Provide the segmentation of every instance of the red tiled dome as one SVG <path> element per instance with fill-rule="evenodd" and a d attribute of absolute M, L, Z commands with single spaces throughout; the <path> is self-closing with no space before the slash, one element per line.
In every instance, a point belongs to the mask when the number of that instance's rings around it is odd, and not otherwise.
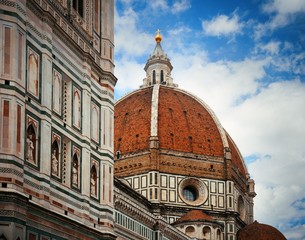
<path fill-rule="evenodd" d="M 207 109 L 193 97 L 181 91 L 178 91 L 172 88 L 160 87 L 159 104 L 159 114 L 158 135 L 161 149 L 166 149 L 205 155 L 210 156 L 223 156 L 223 142 L 215 121 Z"/>
<path fill-rule="evenodd" d="M 158 116 L 158 131 L 159 145 L 161 149 L 165 149 L 204 155 L 211 156 L 223 156 L 223 151 L 224 145 L 222 141 L 220 133 L 215 121 L 208 110 L 195 98 L 183 91 L 172 88 L 161 86 L 159 95 Z M 124 98 L 115 105 L 115 151 L 119 151 L 123 154 L 142 150 L 149 149 L 149 144 L 151 120 L 152 87 L 136 91 Z"/>
<path fill-rule="evenodd" d="M 147 88 L 142 90 L 135 92 L 117 103 L 115 107 L 115 113 L 114 120 L 115 128 L 114 126 L 115 146 L 114 145 L 115 151 L 119 151 L 123 154 L 127 153 L 134 152 L 149 148 L 150 128 L 151 104 L 152 92 L 152 88 Z"/>
<path fill-rule="evenodd" d="M 204 211 L 198 210 L 192 210 L 190 211 L 176 221 L 175 224 L 183 223 L 183 222 L 200 221 L 212 221 L 214 220 L 213 217 L 210 216 L 203 212 Z"/>
<path fill-rule="evenodd" d="M 218 157 L 224 160 L 224 150 L 230 147 L 232 154 L 232 164 L 246 177 L 247 170 L 237 148 L 234 143 L 222 127 L 214 114 L 204 102 L 185 91 L 175 88 L 160 85 L 157 94 L 157 100 L 153 92 L 153 86 L 137 90 L 124 97 L 116 103 L 115 108 L 114 127 L 114 148 L 115 152 L 119 151 L 121 156 L 144 152 L 148 152 L 150 148 L 150 141 L 152 136 L 158 139 L 158 147 L 160 150 L 190 154 L 208 157 Z M 155 102 L 159 102 L 155 106 L 155 110 L 152 106 Z M 157 136 L 153 136 L 153 131 Z M 152 121 L 158 126 L 153 125 Z"/>
<path fill-rule="evenodd" d="M 261 224 L 256 221 L 255 222 L 251 224 L 240 230 L 239 231 L 237 235 L 237 239 L 240 240 L 258 240 L 256 239 L 263 240 L 286 240 L 286 239 L 282 233 L 275 228 L 269 225 L 263 224 Z"/>

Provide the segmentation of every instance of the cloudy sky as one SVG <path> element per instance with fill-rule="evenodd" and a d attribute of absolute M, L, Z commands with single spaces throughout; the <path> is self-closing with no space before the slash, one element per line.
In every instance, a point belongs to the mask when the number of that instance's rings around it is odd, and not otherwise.
<path fill-rule="evenodd" d="M 305 0 L 153 0 L 116 0 L 115 19 L 115 54 L 116 66 L 115 73 L 119 80 L 116 87 L 116 99 L 139 87 L 145 75 L 143 68 L 155 45 L 154 37 L 157 29 L 160 29 L 163 37 L 161 45 L 170 58 L 173 66 L 172 76 L 179 87 L 190 92 L 204 100 L 214 111 L 222 124 L 235 141 L 246 161 L 251 177 L 255 179 L 257 196 L 255 200 L 255 217 L 258 221 L 272 225 L 280 229 L 289 240 L 305 239 Z"/>

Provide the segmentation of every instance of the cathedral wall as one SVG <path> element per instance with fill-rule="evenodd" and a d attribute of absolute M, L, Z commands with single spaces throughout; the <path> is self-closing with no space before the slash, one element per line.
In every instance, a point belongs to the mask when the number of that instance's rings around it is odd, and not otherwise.
<path fill-rule="evenodd" d="M 0 3 L 0 42 L 4 47 L 0 49 L 0 92 L 0 168 L 1 208 L 8 205 L 7 211 L 1 212 L 1 217 L 8 219 L 0 230 L 4 226 L 10 237 L 15 232 L 20 232 L 20 239 L 46 239 L 53 238 L 71 239 L 77 236 L 83 239 L 88 239 L 88 228 L 96 238 L 107 235 L 107 239 L 113 239 L 113 91 L 116 80 L 111 72 L 113 65 L 109 64 L 108 72 L 102 68 L 102 54 L 92 47 L 89 40 L 92 33 L 90 29 L 91 0 L 85 0 L 85 22 L 80 23 L 68 21 L 67 1 L 5 1 Z M 59 231 L 50 230 L 60 226 L 55 224 L 52 219 L 56 219 L 60 222 L 70 221 L 70 229 Z M 83 230 L 73 232 L 72 224 L 84 224 L 77 227 Z M 24 208 L 20 210 L 15 202 L 24 201 Z M 110 6 L 114 1 L 108 1 Z"/>
<path fill-rule="evenodd" d="M 190 203 L 186 203 L 182 194 L 182 190 L 180 185 L 181 181 L 189 178 L 182 175 L 174 175 L 162 173 L 155 171 L 151 171 L 145 174 L 135 175 L 131 177 L 126 177 L 125 179 L 131 187 L 148 199 L 176 206 L 188 207 Z M 222 181 L 204 178 L 200 178 L 200 182 L 197 184 L 201 184 L 204 188 L 207 198 L 197 207 L 204 209 L 211 209 L 213 205 L 214 210 L 226 210 L 226 182 Z M 169 221 L 173 222 L 179 218 L 179 213 L 176 218 L 170 217 Z"/>
<path fill-rule="evenodd" d="M 132 188 L 141 194 L 151 202 L 157 204 L 161 203 L 163 207 L 161 211 L 164 218 L 170 223 L 176 222 L 183 214 L 191 209 L 201 209 L 213 216 L 218 222 L 224 226 L 224 230 L 221 231 L 219 238 L 222 239 L 223 233 L 230 239 L 235 239 L 237 231 L 243 227 L 249 222 L 250 204 L 248 196 L 244 193 L 238 191 L 233 181 L 226 181 L 214 179 L 189 177 L 184 175 L 178 175 L 162 173 L 157 171 L 151 171 L 147 173 L 130 176 L 124 178 L 131 188 Z M 184 194 L 183 189 L 190 186 L 198 189 L 201 200 L 189 201 Z M 215 232 L 211 233 L 214 237 L 218 236 Z M 181 209 L 185 208 L 185 212 Z M 201 197 L 205 195 L 207 197 Z M 178 229 L 182 231 L 184 229 Z"/>

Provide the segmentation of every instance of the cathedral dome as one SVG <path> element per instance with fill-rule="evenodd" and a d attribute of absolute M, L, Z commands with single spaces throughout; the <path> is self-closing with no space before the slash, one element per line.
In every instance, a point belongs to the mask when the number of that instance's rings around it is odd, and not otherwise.
<path fill-rule="evenodd" d="M 201 159 L 210 159 L 217 162 L 222 161 L 230 155 L 232 162 L 232 166 L 242 175 L 246 178 L 247 170 L 238 149 L 228 134 L 223 128 L 215 115 L 212 111 L 203 101 L 189 93 L 175 87 L 160 85 L 153 85 L 133 92 L 119 100 L 115 106 L 115 150 L 121 157 L 143 152 L 148 152 L 152 148 L 156 148 L 163 152 L 183 155 L 200 160 Z M 189 164 L 185 160 L 176 161 L 177 166 Z M 217 171 L 220 169 L 213 169 L 213 165 L 209 165 L 210 171 Z M 156 145 L 152 146 L 155 141 Z"/>
<path fill-rule="evenodd" d="M 255 222 L 251 224 L 240 230 L 239 231 L 237 235 L 237 239 L 240 240 L 258 240 L 256 239 L 265 240 L 286 240 L 286 239 L 282 233 L 275 228 L 269 225 L 263 224 L 261 224 L 256 221 Z"/>
<path fill-rule="evenodd" d="M 207 104 L 197 97 L 186 91 L 179 89 L 177 84 L 173 83 L 171 75 L 172 67 L 170 60 L 164 52 L 160 44 L 161 38 L 159 30 L 156 37 L 156 47 L 145 64 L 146 77 L 139 89 L 118 100 L 115 105 L 114 128 L 114 149 L 116 153 L 115 170 L 116 176 L 121 177 L 153 171 L 182 175 L 192 177 L 210 177 L 214 179 L 231 179 L 235 173 L 235 179 L 242 178 L 240 183 L 245 183 L 242 187 L 246 190 L 248 175 L 245 164 L 238 149 L 229 135 L 222 126 L 214 113 Z M 202 204 L 205 200 L 198 197 L 198 201 L 193 201 L 194 206 Z M 190 185 L 199 187 L 206 185 L 199 182 Z M 191 184 L 186 181 L 186 185 Z"/>
<path fill-rule="evenodd" d="M 186 92 L 178 89 L 164 86 L 160 86 L 158 94 L 158 99 L 153 99 L 153 87 L 139 90 L 132 93 L 116 103 L 115 110 L 119 115 L 115 114 L 115 136 L 116 144 L 115 148 L 123 154 L 138 151 L 148 150 L 152 128 L 155 128 L 156 134 L 159 140 L 159 145 L 160 149 L 198 154 L 210 156 L 223 156 L 224 152 L 224 145 L 228 145 L 225 133 L 209 108 L 193 96 Z M 152 114 L 156 114 L 155 126 L 152 120 Z M 153 100 L 158 101 L 158 106 L 154 106 Z"/>

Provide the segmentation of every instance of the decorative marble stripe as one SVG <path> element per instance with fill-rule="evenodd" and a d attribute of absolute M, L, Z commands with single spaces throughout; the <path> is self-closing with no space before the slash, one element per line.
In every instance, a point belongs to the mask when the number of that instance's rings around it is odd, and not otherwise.
<path fill-rule="evenodd" d="M 14 169 L 10 168 L 5 168 L 1 167 L 0 169 L 0 173 L 8 173 L 13 174 L 19 177 L 23 177 L 23 176 L 22 172 L 20 172 Z"/>
<path fill-rule="evenodd" d="M 150 132 L 151 137 L 157 137 L 158 135 L 158 109 L 159 91 L 160 86 L 159 84 L 155 84 L 153 87 L 152 97 L 151 114 L 151 134 Z"/>

